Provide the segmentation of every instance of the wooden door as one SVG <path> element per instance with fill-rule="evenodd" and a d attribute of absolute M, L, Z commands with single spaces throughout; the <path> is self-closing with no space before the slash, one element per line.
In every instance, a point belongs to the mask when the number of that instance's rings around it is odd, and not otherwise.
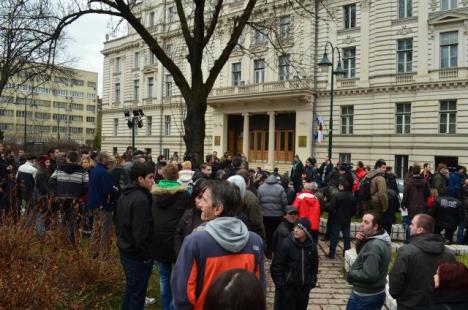
<path fill-rule="evenodd" d="M 268 156 L 268 132 L 264 130 L 254 130 L 249 133 L 249 160 L 267 160 Z"/>
<path fill-rule="evenodd" d="M 279 161 L 292 161 L 294 156 L 295 132 L 294 130 L 276 130 L 275 135 L 275 159 Z"/>

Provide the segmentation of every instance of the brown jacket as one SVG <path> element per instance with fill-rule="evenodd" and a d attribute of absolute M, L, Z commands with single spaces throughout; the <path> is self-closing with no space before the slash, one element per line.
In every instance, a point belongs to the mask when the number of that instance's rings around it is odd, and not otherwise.
<path fill-rule="evenodd" d="M 380 171 L 375 170 L 368 173 L 366 177 L 371 179 L 370 189 L 371 199 L 371 203 L 379 206 L 381 212 L 386 212 L 388 209 L 388 204 L 387 187 L 385 179 Z"/>

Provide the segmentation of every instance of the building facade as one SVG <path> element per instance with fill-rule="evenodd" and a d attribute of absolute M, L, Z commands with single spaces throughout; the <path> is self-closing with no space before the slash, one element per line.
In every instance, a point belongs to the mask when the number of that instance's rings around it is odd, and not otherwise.
<path fill-rule="evenodd" d="M 92 145 L 96 130 L 97 116 L 97 91 L 98 73 L 74 69 L 72 77 L 56 76 L 45 82 L 29 81 L 20 85 L 15 84 L 15 78 L 12 79 L 3 92 L 0 105 L 0 128 L 4 133 L 6 139 L 23 144 L 26 136 L 26 143 L 44 143 L 51 139 L 68 140 L 81 144 Z"/>
<path fill-rule="evenodd" d="M 466 144 L 468 136 L 468 55 L 468 0 L 395 0 L 389 1 L 339 0 L 322 2 L 316 11 L 313 3 L 292 8 L 287 1 L 276 1 L 272 4 L 257 6 L 252 18 L 259 26 L 245 31 L 239 43 L 250 51 L 239 48 L 234 51 L 217 80 L 209 99 L 209 109 L 207 113 L 206 151 L 244 153 L 253 164 L 268 167 L 288 165 L 296 153 L 303 160 L 312 155 L 321 161 L 327 153 L 329 129 L 331 73 L 319 71 L 316 65 L 320 62 L 327 40 L 335 46 L 335 66 L 339 56 L 345 72 L 344 76 L 336 76 L 333 105 L 333 147 L 332 160 L 372 163 L 379 158 L 384 158 L 400 177 L 413 161 L 467 165 Z M 123 110 L 141 106 L 149 119 L 138 132 L 137 143 L 138 148 L 152 148 L 154 153 L 184 151 L 182 120 L 184 116 L 183 101 L 165 70 L 151 55 L 136 34 L 129 30 L 129 35 L 105 43 L 103 119 L 103 148 L 120 152 L 130 143 L 130 132 L 124 120 Z M 141 11 L 141 18 L 155 34 L 164 34 L 166 51 L 183 56 L 183 49 L 177 50 L 179 37 L 174 5 L 149 1 Z M 226 18 L 242 9 L 243 1 L 233 1 L 225 5 Z M 260 27 L 276 30 L 273 35 Z M 207 56 L 207 69 L 212 60 Z M 221 49 L 214 43 L 213 51 Z"/>

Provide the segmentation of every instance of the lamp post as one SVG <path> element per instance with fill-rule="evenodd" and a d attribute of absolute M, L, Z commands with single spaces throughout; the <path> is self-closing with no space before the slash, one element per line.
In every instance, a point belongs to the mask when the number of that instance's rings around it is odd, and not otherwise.
<path fill-rule="evenodd" d="M 324 50 L 323 57 L 321 61 L 318 65 L 325 71 L 329 68 L 331 68 L 330 98 L 330 109 L 329 124 L 328 147 L 328 156 L 331 161 L 332 155 L 333 131 L 333 118 L 334 84 L 334 76 L 341 76 L 345 74 L 345 70 L 343 68 L 341 64 L 341 56 L 339 48 L 334 46 L 329 40 L 325 44 Z M 338 62 L 334 70 L 334 58 L 335 50 L 338 54 Z M 327 53 L 327 49 L 330 45 L 332 59 L 330 63 Z"/>
<path fill-rule="evenodd" d="M 133 109 L 132 112 L 133 115 L 131 115 L 129 110 L 125 110 L 124 113 L 125 119 L 126 117 L 128 127 L 133 130 L 132 131 L 132 148 L 134 151 L 135 147 L 135 135 L 136 127 L 137 125 L 139 129 L 143 127 L 143 121 L 142 119 L 144 115 L 142 109 Z"/>

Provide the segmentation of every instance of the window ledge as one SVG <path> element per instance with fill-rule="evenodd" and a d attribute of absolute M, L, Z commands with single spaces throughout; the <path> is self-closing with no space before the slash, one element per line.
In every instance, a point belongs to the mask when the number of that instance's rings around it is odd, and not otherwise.
<path fill-rule="evenodd" d="M 418 18 L 417 16 L 411 16 L 413 17 L 402 18 L 398 18 L 391 21 L 391 24 L 394 25 L 409 24 L 407 23 L 415 22 L 419 19 Z"/>
<path fill-rule="evenodd" d="M 353 33 L 360 32 L 361 28 L 362 27 L 356 27 L 352 28 L 343 28 L 337 31 L 337 33 L 338 35 L 347 34 Z"/>

